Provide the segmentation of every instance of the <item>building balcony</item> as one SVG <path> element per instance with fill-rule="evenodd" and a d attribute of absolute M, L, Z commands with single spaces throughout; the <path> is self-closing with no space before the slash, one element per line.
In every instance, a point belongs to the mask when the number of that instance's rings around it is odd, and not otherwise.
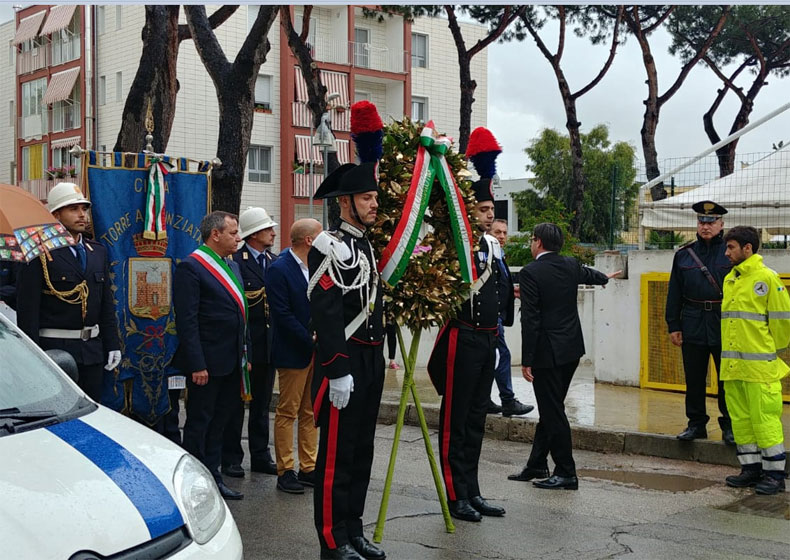
<path fill-rule="evenodd" d="M 315 61 L 339 64 L 386 72 L 399 73 L 405 73 L 406 65 L 406 51 L 398 49 L 366 43 L 339 40 L 330 38 L 319 37 L 311 47 L 311 52 Z"/>
<path fill-rule="evenodd" d="M 19 180 L 19 187 L 30 193 L 34 196 L 43 201 L 47 199 L 49 193 L 55 185 L 64 182 L 70 182 L 80 184 L 81 182 L 79 174 L 73 177 L 53 178 L 47 178 L 23 180 Z"/>
<path fill-rule="evenodd" d="M 18 137 L 24 139 L 40 137 L 48 133 L 48 111 L 43 111 L 39 114 L 35 114 L 18 118 Z"/>
<path fill-rule="evenodd" d="M 67 40 L 63 40 L 59 37 L 53 40 L 51 45 L 52 55 L 52 65 L 63 64 L 80 58 L 81 50 L 81 35 L 70 35 Z"/>
<path fill-rule="evenodd" d="M 22 75 L 34 72 L 50 65 L 51 56 L 50 45 L 47 44 L 35 47 L 28 51 L 16 53 L 16 71 L 17 75 Z"/>
<path fill-rule="evenodd" d="M 64 102 L 57 102 L 52 108 L 48 110 L 50 123 L 49 132 L 54 133 L 81 128 L 81 107 L 80 103 L 69 104 Z"/>

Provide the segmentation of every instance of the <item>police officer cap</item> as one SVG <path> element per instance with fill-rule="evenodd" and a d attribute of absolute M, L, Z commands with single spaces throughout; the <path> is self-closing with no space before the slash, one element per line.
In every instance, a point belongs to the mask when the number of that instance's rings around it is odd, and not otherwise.
<path fill-rule="evenodd" d="M 712 201 L 707 200 L 698 202 L 691 207 L 697 213 L 699 222 L 708 223 L 714 222 L 728 212 L 726 208 Z"/>

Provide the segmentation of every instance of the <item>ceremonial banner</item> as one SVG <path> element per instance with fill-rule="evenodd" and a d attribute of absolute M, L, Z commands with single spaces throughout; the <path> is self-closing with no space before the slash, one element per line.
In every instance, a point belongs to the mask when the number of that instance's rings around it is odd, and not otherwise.
<path fill-rule="evenodd" d="M 131 412 L 152 425 L 169 410 L 167 377 L 183 373 L 170 366 L 177 344 L 172 296 L 172 280 L 176 264 L 195 250 L 201 243 L 199 223 L 209 210 L 210 180 L 208 163 L 185 159 L 155 158 L 137 154 L 134 167 L 123 167 L 123 154 L 113 152 L 106 163 L 98 161 L 96 152 L 88 152 L 84 165 L 87 169 L 86 195 L 90 198 L 95 239 L 107 247 L 112 288 L 121 344 L 122 360 L 115 376 L 105 375 L 102 403 L 118 411 Z"/>

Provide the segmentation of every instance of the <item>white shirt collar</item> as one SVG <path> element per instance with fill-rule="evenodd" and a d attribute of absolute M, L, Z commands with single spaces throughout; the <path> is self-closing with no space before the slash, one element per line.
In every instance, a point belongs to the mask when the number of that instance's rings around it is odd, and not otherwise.
<path fill-rule="evenodd" d="M 537 260 L 546 255 L 550 253 L 555 253 L 555 251 L 543 251 L 545 252 L 541 253 L 536 257 L 535 256 L 535 260 Z"/>
<path fill-rule="evenodd" d="M 309 282 L 309 270 L 305 263 L 300 259 L 292 249 L 289 249 L 288 252 L 294 259 L 300 267 L 301 270 L 306 280 Z"/>

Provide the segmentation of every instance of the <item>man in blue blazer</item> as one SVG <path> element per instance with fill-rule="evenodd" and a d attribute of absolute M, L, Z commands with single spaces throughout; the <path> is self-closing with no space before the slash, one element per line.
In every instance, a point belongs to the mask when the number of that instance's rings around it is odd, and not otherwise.
<path fill-rule="evenodd" d="M 310 390 L 313 374 L 313 336 L 310 326 L 310 305 L 307 296 L 308 277 L 307 256 L 314 240 L 322 230 L 321 224 L 315 219 L 302 219 L 295 222 L 290 230 L 291 246 L 270 266 L 266 281 L 266 291 L 270 310 L 272 341 L 271 361 L 278 373 L 280 395 L 275 415 L 274 430 L 274 439 L 278 478 L 277 487 L 281 491 L 300 494 L 304 492 L 304 486 L 313 486 L 317 449 L 317 430 L 314 424 Z M 298 439 L 299 473 L 295 472 L 293 450 L 293 426 L 298 419 Z"/>
<path fill-rule="evenodd" d="M 186 402 L 186 418 L 183 437 L 183 447 L 204 463 L 214 477 L 221 493 L 227 499 L 241 499 L 244 495 L 225 486 L 219 470 L 223 443 L 223 434 L 234 405 L 240 398 L 241 376 L 242 368 L 247 367 L 245 352 L 249 345 L 246 330 L 247 305 L 241 282 L 241 274 L 237 265 L 227 258 L 232 255 L 241 240 L 236 215 L 217 211 L 204 217 L 200 225 L 203 244 L 178 264 L 174 275 L 173 294 L 179 345 L 174 358 L 175 364 L 186 374 L 188 395 Z"/>

